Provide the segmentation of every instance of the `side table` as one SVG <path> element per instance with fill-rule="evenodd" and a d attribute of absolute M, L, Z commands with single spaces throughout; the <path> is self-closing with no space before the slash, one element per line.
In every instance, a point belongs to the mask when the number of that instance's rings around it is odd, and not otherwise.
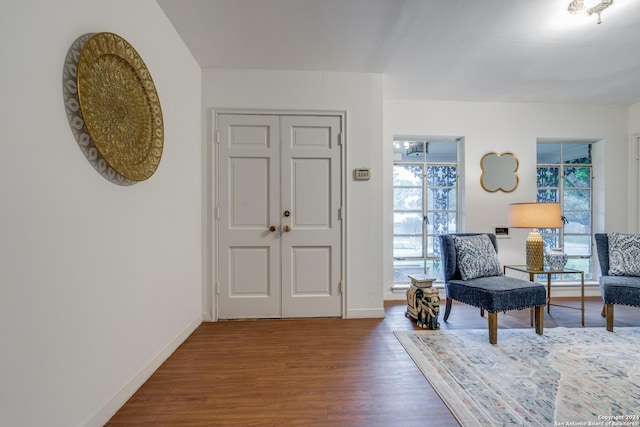
<path fill-rule="evenodd" d="M 550 305 L 566 308 L 581 310 L 582 317 L 581 318 L 582 325 L 584 328 L 584 318 L 585 308 L 584 304 L 585 300 L 584 289 L 584 272 L 580 270 L 565 268 L 561 270 L 551 270 L 546 267 L 541 270 L 529 270 L 526 265 L 503 265 L 503 272 L 506 274 L 507 269 L 529 274 L 529 281 L 534 281 L 536 275 L 547 275 L 547 312 L 550 313 Z M 555 274 L 580 274 L 581 280 L 581 306 L 580 308 L 564 305 L 550 303 L 551 295 L 551 277 Z"/>
<path fill-rule="evenodd" d="M 439 329 L 438 317 L 439 313 L 439 302 L 440 302 L 438 290 L 431 287 L 436 278 L 431 278 L 425 275 L 409 275 L 412 283 L 406 293 L 407 299 L 407 309 L 405 316 L 416 320 L 418 327 L 433 329 Z"/>

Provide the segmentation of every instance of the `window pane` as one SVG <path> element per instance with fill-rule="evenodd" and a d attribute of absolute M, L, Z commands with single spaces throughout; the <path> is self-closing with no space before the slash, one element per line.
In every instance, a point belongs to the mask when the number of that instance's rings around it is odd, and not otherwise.
<path fill-rule="evenodd" d="M 422 187 L 422 173 L 423 167 L 419 165 L 403 165 L 401 166 L 395 165 L 393 169 L 393 186 L 411 186 Z"/>
<path fill-rule="evenodd" d="M 428 144 L 428 153 L 427 157 L 429 162 L 440 163 L 457 163 L 457 145 L 455 141 L 439 142 L 431 142 L 431 140 Z"/>
<path fill-rule="evenodd" d="M 590 212 L 565 212 L 564 215 L 568 222 L 564 226 L 564 232 L 568 234 L 591 234 L 591 216 Z"/>
<path fill-rule="evenodd" d="M 559 167 L 537 167 L 537 188 L 552 187 L 559 187 Z"/>
<path fill-rule="evenodd" d="M 556 228 L 540 228 L 542 229 L 538 229 L 538 230 L 541 234 L 550 235 L 559 235 L 560 233 L 560 229 Z"/>
<path fill-rule="evenodd" d="M 422 210 L 422 188 L 394 188 L 394 210 Z"/>
<path fill-rule="evenodd" d="M 545 143 L 538 143 L 537 146 L 537 164 L 560 164 L 560 150 L 561 144 L 553 143 L 549 144 Z"/>
<path fill-rule="evenodd" d="M 432 212 L 427 214 L 428 219 L 427 234 L 442 234 L 447 233 L 456 232 L 456 216 L 455 212 Z"/>
<path fill-rule="evenodd" d="M 456 192 L 455 188 L 449 189 L 442 189 L 432 188 L 429 189 L 428 206 L 428 210 L 455 210 L 457 201 Z"/>
<path fill-rule="evenodd" d="M 591 255 L 591 240 L 590 236 L 582 235 L 565 235 L 564 242 L 564 250 L 567 255 L 574 256 L 586 256 Z"/>
<path fill-rule="evenodd" d="M 428 235 L 427 238 L 427 255 L 431 257 L 440 257 L 440 255 L 439 240 L 437 236 L 433 235 Z"/>
<path fill-rule="evenodd" d="M 423 218 L 420 213 L 410 213 L 394 212 L 394 234 L 422 235 L 422 226 Z"/>
<path fill-rule="evenodd" d="M 424 162 L 424 141 L 402 140 L 395 140 L 394 143 L 394 160 L 398 161 L 411 162 Z"/>
<path fill-rule="evenodd" d="M 395 140 L 394 143 L 394 161 L 415 162 L 424 162 L 424 141 L 402 140 Z"/>
<path fill-rule="evenodd" d="M 395 236 L 394 240 L 393 257 L 399 259 L 417 257 L 422 257 L 422 241 L 421 237 Z"/>
<path fill-rule="evenodd" d="M 566 267 L 569 268 L 583 271 L 585 280 L 593 278 L 592 272 L 592 268 L 593 258 L 569 258 Z M 577 275 L 565 275 L 564 278 L 566 280 L 580 280 L 580 276 L 576 274 Z"/>
<path fill-rule="evenodd" d="M 412 141 L 404 145 L 405 150 L 405 154 L 406 160 L 411 161 L 418 161 L 420 162 L 424 161 L 424 141 Z"/>
<path fill-rule="evenodd" d="M 394 259 L 394 282 L 399 283 L 410 283 L 410 279 L 407 275 L 426 274 L 425 269 L 425 261 L 418 259 Z"/>
<path fill-rule="evenodd" d="M 559 193 L 557 189 L 548 189 L 544 190 L 538 190 L 537 193 L 537 201 L 540 202 L 559 202 L 558 197 L 558 193 Z"/>
<path fill-rule="evenodd" d="M 591 194 L 590 190 L 580 190 L 570 189 L 564 191 L 564 210 L 568 211 L 571 210 L 591 210 Z"/>
<path fill-rule="evenodd" d="M 562 156 L 564 164 L 591 164 L 591 144 L 563 144 L 563 151 Z"/>
<path fill-rule="evenodd" d="M 444 187 L 451 187 L 456 185 L 456 166 L 427 166 L 427 183 L 429 186 Z"/>
<path fill-rule="evenodd" d="M 560 247 L 559 240 L 559 235 L 544 235 L 543 237 L 544 247 L 544 251 L 545 253 L 551 249 Z"/>
<path fill-rule="evenodd" d="M 564 174 L 564 185 L 567 187 L 591 187 L 591 168 L 579 167 L 566 167 Z"/>
<path fill-rule="evenodd" d="M 431 260 L 427 260 L 427 272 L 424 274 L 428 274 L 431 277 L 435 277 L 437 281 L 441 281 L 443 280 L 443 276 L 440 259 L 435 259 Z"/>

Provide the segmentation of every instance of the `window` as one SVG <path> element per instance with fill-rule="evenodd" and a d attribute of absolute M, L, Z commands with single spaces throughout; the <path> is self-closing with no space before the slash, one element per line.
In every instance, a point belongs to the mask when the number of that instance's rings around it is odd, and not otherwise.
<path fill-rule="evenodd" d="M 565 223 L 562 229 L 547 229 L 539 230 L 545 243 L 545 251 L 551 248 L 560 247 L 570 257 L 566 267 L 582 270 L 585 274 L 585 278 L 592 278 L 593 266 L 591 238 L 592 228 L 592 171 L 591 142 L 537 142 L 537 201 L 542 202 L 556 202 L 560 203 Z"/>
<path fill-rule="evenodd" d="M 438 235 L 456 231 L 457 217 L 458 178 L 457 169 L 457 141 L 408 138 L 395 138 L 394 145 L 393 190 L 393 236 L 394 284 L 410 283 L 409 274 L 427 274 L 442 281 Z"/>

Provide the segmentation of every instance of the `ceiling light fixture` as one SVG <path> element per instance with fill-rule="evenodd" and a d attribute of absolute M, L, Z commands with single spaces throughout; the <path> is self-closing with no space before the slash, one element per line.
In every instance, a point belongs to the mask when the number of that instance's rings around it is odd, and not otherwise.
<path fill-rule="evenodd" d="M 601 24 L 601 12 L 608 8 L 613 2 L 613 0 L 603 0 L 594 6 L 587 9 L 586 12 L 590 15 L 596 13 L 598 17 L 597 24 Z M 573 0 L 569 3 L 568 10 L 570 13 L 575 14 L 584 9 L 584 0 Z"/>

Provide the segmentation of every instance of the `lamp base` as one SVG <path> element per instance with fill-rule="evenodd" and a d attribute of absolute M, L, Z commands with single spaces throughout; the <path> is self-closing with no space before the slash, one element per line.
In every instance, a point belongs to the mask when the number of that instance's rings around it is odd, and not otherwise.
<path fill-rule="evenodd" d="M 540 234 L 535 228 L 529 234 L 526 241 L 526 261 L 527 269 L 531 271 L 542 271 L 544 268 L 544 243 Z"/>

